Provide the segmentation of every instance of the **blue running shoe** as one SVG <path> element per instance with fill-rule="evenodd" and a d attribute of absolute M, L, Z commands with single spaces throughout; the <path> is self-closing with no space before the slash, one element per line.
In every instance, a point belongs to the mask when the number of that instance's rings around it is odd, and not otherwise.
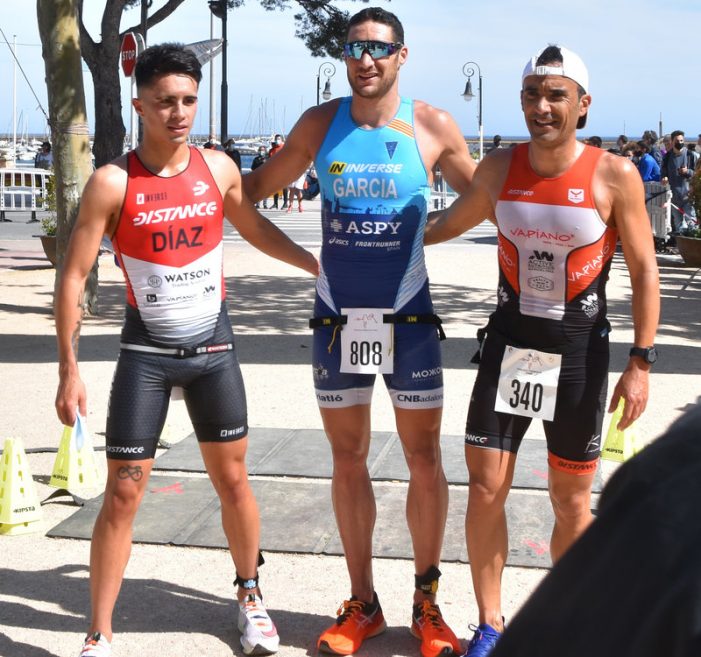
<path fill-rule="evenodd" d="M 467 651 L 463 657 L 486 657 L 490 654 L 499 638 L 501 637 L 502 633 L 496 630 L 488 624 L 485 623 L 478 626 L 470 625 L 469 629 L 474 631 L 473 637 L 469 643 Z"/>

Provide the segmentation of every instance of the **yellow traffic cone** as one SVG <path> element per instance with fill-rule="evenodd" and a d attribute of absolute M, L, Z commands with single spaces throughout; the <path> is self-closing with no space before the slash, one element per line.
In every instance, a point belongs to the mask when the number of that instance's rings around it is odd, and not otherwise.
<path fill-rule="evenodd" d="M 100 487 L 104 482 L 103 475 L 98 467 L 91 439 L 85 425 L 85 419 L 78 415 L 74 427 L 64 426 L 63 432 L 49 485 L 66 491 L 72 495 L 77 491 Z"/>
<path fill-rule="evenodd" d="M 0 467 L 0 534 L 7 534 L 12 535 L 33 532 L 41 529 L 42 512 L 34 482 L 29 468 L 27 459 L 22 443 L 20 439 L 7 438 L 5 442 Z"/>
<path fill-rule="evenodd" d="M 601 458 L 607 460 L 622 463 L 640 451 L 641 447 L 638 443 L 636 432 L 636 427 L 634 423 L 624 430 L 620 430 L 616 427 L 622 416 L 624 408 L 624 400 L 622 396 L 619 400 L 618 405 L 611 418 L 608 431 L 607 436 L 602 449 Z"/>

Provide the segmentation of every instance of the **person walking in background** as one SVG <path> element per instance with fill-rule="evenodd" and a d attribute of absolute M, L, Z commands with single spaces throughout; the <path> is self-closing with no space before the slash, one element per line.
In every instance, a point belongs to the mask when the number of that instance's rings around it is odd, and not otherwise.
<path fill-rule="evenodd" d="M 77 412 L 87 415 L 86 391 L 79 372 L 77 357 L 85 283 L 105 234 L 110 236 L 127 283 L 127 303 L 119 356 L 111 388 L 106 433 L 108 477 L 103 502 L 93 532 L 90 561 L 91 621 L 80 657 L 109 657 L 111 648 L 113 612 L 130 553 L 133 521 L 147 486 L 173 386 L 181 386 L 206 468 L 221 503 L 223 528 L 235 566 L 240 640 L 245 654 L 271 654 L 279 648 L 278 634 L 263 605 L 258 580 L 260 523 L 257 505 L 248 481 L 245 460 L 248 438 L 246 398 L 226 305 L 222 271 L 224 215 L 243 237 L 263 252 L 315 274 L 318 270 L 315 256 L 298 246 L 252 207 L 242 191 L 240 173 L 225 153 L 189 147 L 188 138 L 195 119 L 201 67 L 195 55 L 180 44 L 164 44 L 147 48 L 138 56 L 135 69 L 137 96 L 132 102 L 143 123 L 143 139 L 137 148 L 95 171 L 82 194 L 79 214 L 71 234 L 55 303 L 60 378 L 56 399 L 57 415 L 64 425 L 73 426 Z M 152 216 L 169 217 L 168 231 L 161 221 L 150 221 Z"/>
<path fill-rule="evenodd" d="M 672 194 L 672 234 L 679 234 L 688 224 L 695 223 L 695 210 L 689 195 L 689 183 L 694 174 L 699 159 L 699 155 L 685 148 L 685 136 L 683 131 L 676 130 L 671 133 L 671 150 L 664 154 L 661 169 L 662 182 L 669 183 Z"/>
<path fill-rule="evenodd" d="M 447 112 L 399 95 L 399 72 L 408 56 L 402 24 L 394 14 L 373 6 L 354 15 L 348 23 L 344 55 L 352 95 L 307 109 L 290 133 L 285 147 L 262 167 L 243 178 L 250 198 L 259 199 L 302 175 L 313 159 L 321 187 L 323 239 L 314 315 L 313 373 L 317 399 L 333 457 L 332 500 L 350 579 L 351 597 L 342 604 L 336 621 L 320 635 L 317 644 L 321 651 L 344 655 L 354 654 L 366 639 L 382 632 L 386 626 L 372 572 L 372 543 L 376 514 L 375 500 L 367 464 L 371 435 L 371 397 L 376 374 L 383 374 L 394 408 L 397 429 L 410 472 L 406 511 L 414 551 L 415 583 L 410 630 L 419 640 L 422 657 L 435 657 L 461 651 L 460 643 L 443 618 L 436 600 L 440 573 L 439 566 L 448 506 L 448 488 L 441 461 L 440 440 L 443 388 L 439 334 L 440 319 L 433 312 L 422 244 L 431 186 L 430 173 L 438 163 L 447 182 L 458 192 L 467 191 L 474 166 L 459 128 Z"/>
<path fill-rule="evenodd" d="M 298 203 L 298 211 L 303 213 L 302 203 L 303 197 L 303 193 L 306 183 L 308 173 L 305 169 L 305 172 L 288 186 L 288 202 L 287 213 L 291 212 L 294 204 L 294 200 L 297 199 Z"/>
<path fill-rule="evenodd" d="M 528 61 L 522 74 L 521 105 L 531 140 L 511 150 L 499 152 L 481 162 L 470 187 L 450 208 L 427 223 L 425 244 L 450 240 L 488 218 L 497 225 L 499 277 L 496 308 L 480 335 L 479 369 L 469 404 L 465 441 L 469 481 L 466 536 L 471 573 L 480 620 L 465 657 L 484 657 L 490 653 L 504 629 L 501 602 L 501 581 L 509 549 L 505 504 L 512 482 L 518 449 L 532 419 L 542 419 L 548 448 L 548 489 L 555 518 L 550 547 L 552 558 L 556 563 L 591 523 L 591 490 L 598 462 L 607 389 L 609 359 L 606 284 L 617 241 L 620 237 L 631 280 L 634 341 L 626 368 L 614 388 L 608 410 L 613 411 L 622 397 L 626 406 L 618 428 L 626 428 L 646 409 L 649 371 L 657 356 L 653 344 L 659 316 L 659 284 L 653 241 L 641 177 L 626 159 L 578 142 L 575 131 L 585 125 L 591 100 L 587 68 L 578 55 L 560 46 L 548 46 Z"/>
<path fill-rule="evenodd" d="M 272 157 L 278 153 L 283 148 L 285 143 L 282 134 L 275 134 L 268 156 Z M 283 204 L 281 209 L 285 210 L 288 206 L 288 189 L 286 186 L 282 188 Z M 278 201 L 280 194 L 279 190 L 273 194 L 273 208 L 278 209 Z"/>

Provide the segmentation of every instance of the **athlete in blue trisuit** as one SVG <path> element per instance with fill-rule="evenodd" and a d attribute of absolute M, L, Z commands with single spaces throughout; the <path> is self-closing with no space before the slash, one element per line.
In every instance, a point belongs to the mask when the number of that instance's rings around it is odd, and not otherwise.
<path fill-rule="evenodd" d="M 284 149 L 244 179 L 245 192 L 258 201 L 295 179 L 314 161 L 321 185 L 323 239 L 314 315 L 310 325 L 314 328 L 313 371 L 318 403 L 335 462 L 331 492 L 351 582 L 351 593 L 336 622 L 318 638 L 319 649 L 338 654 L 352 654 L 364 640 L 386 628 L 374 586 L 371 562 L 373 529 L 376 517 L 375 501 L 366 462 L 370 443 L 370 404 L 375 375 L 383 374 L 393 402 L 398 430 L 410 472 L 407 518 L 413 544 L 416 578 L 411 630 L 420 640 L 423 657 L 450 654 L 461 649 L 459 642 L 443 620 L 435 600 L 440 572 L 438 568 L 448 507 L 448 486 L 442 468 L 439 441 L 443 394 L 438 318 L 433 314 L 423 253 L 423 236 L 434 166 L 438 166 L 453 190 L 466 192 L 475 166 L 458 127 L 445 111 L 398 95 L 398 74 L 408 55 L 402 25 L 394 15 L 380 8 L 367 8 L 350 19 L 344 53 L 352 95 L 306 110 L 290 133 Z"/>

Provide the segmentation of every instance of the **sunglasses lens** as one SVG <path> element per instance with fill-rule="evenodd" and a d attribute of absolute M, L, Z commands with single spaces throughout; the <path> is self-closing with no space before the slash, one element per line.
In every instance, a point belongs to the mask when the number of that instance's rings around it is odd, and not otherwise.
<path fill-rule="evenodd" d="M 370 42 L 368 45 L 368 49 L 370 56 L 374 59 L 385 57 L 389 55 L 390 53 L 391 44 L 384 43 L 380 42 Z"/>
<path fill-rule="evenodd" d="M 366 50 L 372 59 L 377 59 L 389 56 L 395 52 L 395 48 L 394 44 L 377 41 L 355 41 L 344 45 L 344 54 L 348 57 L 359 60 L 361 58 Z"/>

